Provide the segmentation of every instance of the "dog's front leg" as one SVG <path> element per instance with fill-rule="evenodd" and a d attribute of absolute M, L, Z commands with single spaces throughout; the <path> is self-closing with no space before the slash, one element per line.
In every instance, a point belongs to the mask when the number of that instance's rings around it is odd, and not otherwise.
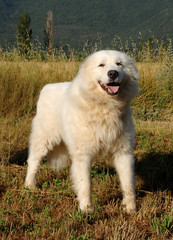
<path fill-rule="evenodd" d="M 115 155 L 114 159 L 115 165 L 119 175 L 119 178 L 120 180 L 123 193 L 123 204 L 125 205 L 127 213 L 134 213 L 136 212 L 136 208 L 135 189 L 135 183 L 134 164 L 134 160 L 133 155 L 128 153 L 119 152 Z"/>
<path fill-rule="evenodd" d="M 90 180 L 90 170 L 91 172 L 90 160 L 87 156 L 83 155 L 76 155 L 72 157 L 71 176 L 74 185 L 74 189 L 77 195 L 78 200 L 79 202 L 79 206 L 82 211 L 91 211 L 92 209 L 91 205 L 90 190 L 91 181 Z"/>

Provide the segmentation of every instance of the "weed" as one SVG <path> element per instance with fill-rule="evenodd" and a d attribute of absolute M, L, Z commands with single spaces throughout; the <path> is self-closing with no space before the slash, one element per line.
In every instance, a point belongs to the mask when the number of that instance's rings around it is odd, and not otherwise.
<path fill-rule="evenodd" d="M 160 219 L 157 217 L 151 218 L 153 217 L 149 216 L 150 222 L 151 225 L 154 230 L 155 231 L 156 231 L 158 235 L 163 235 L 165 231 L 168 231 L 171 235 L 173 232 L 173 216 L 169 216 L 168 212 L 166 215 L 161 214 L 161 219 Z"/>
<path fill-rule="evenodd" d="M 44 182 L 42 185 L 42 188 L 48 188 L 49 185 L 48 182 Z"/>
<path fill-rule="evenodd" d="M 82 221 L 83 217 L 81 212 L 79 210 L 78 212 L 78 208 L 77 210 L 72 212 L 73 213 L 69 215 L 72 220 L 74 221 L 78 221 L 80 224 Z"/>
<path fill-rule="evenodd" d="M 61 186 L 62 184 L 61 180 L 57 179 L 53 179 L 53 183 L 57 186 Z"/>
<path fill-rule="evenodd" d="M 100 169 L 98 165 L 96 165 L 92 168 L 91 173 L 91 177 L 96 177 L 104 179 L 103 178 L 105 177 L 106 173 Z"/>

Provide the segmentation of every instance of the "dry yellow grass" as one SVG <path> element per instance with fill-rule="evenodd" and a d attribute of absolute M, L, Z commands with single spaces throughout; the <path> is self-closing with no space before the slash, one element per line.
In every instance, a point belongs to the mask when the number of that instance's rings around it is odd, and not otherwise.
<path fill-rule="evenodd" d="M 0 106 L 0 110 L 2 114 L 11 113 L 16 115 L 30 113 L 35 105 L 40 91 L 43 86 L 44 85 L 52 82 L 67 81 L 71 80 L 75 75 L 78 67 L 78 62 L 71 61 L 49 62 L 50 63 L 42 62 L 6 62 L 2 61 L 4 62 L 0 62 L 1 86 L 1 91 L 0 100 L 1 104 Z"/>
<path fill-rule="evenodd" d="M 138 132 L 144 131 L 145 130 L 146 132 L 150 132 L 150 133 L 158 135 L 159 134 L 172 134 L 173 132 L 173 122 L 171 121 L 153 121 L 147 120 L 149 121 L 136 121 L 135 124 L 137 133 Z"/>

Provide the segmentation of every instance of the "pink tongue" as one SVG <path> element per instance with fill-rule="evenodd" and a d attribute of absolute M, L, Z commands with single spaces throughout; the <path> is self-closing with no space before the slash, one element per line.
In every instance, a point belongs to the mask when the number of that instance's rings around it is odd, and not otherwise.
<path fill-rule="evenodd" d="M 112 93 L 114 93 L 118 92 L 119 88 L 119 86 L 106 86 L 110 89 L 108 90 L 111 90 Z"/>

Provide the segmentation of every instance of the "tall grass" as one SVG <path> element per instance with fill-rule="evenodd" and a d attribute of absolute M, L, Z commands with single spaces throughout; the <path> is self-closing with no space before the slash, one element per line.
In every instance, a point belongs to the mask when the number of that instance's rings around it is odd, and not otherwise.
<path fill-rule="evenodd" d="M 0 65 L 1 97 L 0 98 L 1 103 L 0 106 L 1 115 L 13 114 L 16 116 L 22 116 L 33 111 L 40 91 L 43 86 L 47 83 L 65 81 L 69 81 L 75 76 L 79 63 L 74 61 L 70 61 L 46 62 L 35 62 L 31 61 L 27 62 L 19 62 L 1 61 Z"/>
<path fill-rule="evenodd" d="M 166 62 L 156 63 L 148 63 L 141 62 L 143 63 L 137 63 L 137 68 L 138 66 L 140 78 L 139 83 L 141 91 L 137 98 L 134 99 L 133 103 L 133 107 L 134 113 L 136 118 L 143 120 L 169 120 L 172 118 L 173 108 L 172 104 L 173 98 L 173 67 L 172 62 L 169 62 L 169 70 Z M 164 74 L 166 70 L 168 75 Z M 169 89 L 168 87 L 169 84 Z"/>

